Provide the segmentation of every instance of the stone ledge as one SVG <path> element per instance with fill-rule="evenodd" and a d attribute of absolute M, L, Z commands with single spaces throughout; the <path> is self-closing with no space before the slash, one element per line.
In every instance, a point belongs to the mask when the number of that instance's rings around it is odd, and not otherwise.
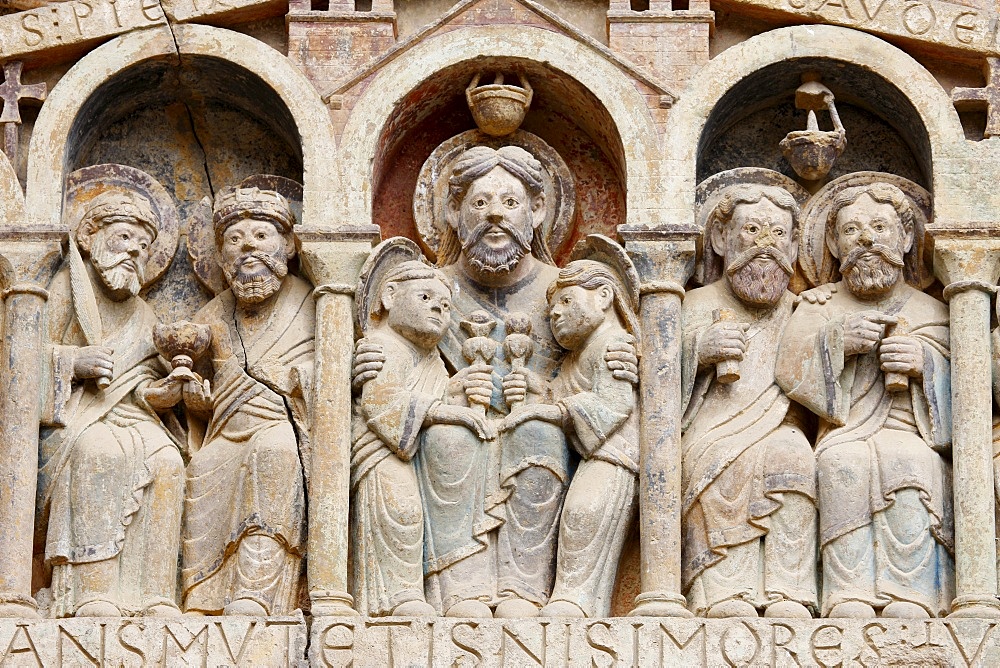
<path fill-rule="evenodd" d="M 0 666 L 41 666 L 45 668 L 67 666 L 305 666 L 307 628 L 303 615 L 294 616 L 256 618 L 242 617 L 112 618 L 48 619 L 43 620 L 13 619 L 0 620 Z"/>
<path fill-rule="evenodd" d="M 310 665 L 335 667 L 400 666 L 642 666 L 851 666 L 866 665 L 975 666 L 1000 665 L 1000 622 L 992 620 L 789 619 L 691 620 L 650 618 L 484 620 L 384 618 L 380 619 L 325 618 L 313 620 L 309 653 Z"/>

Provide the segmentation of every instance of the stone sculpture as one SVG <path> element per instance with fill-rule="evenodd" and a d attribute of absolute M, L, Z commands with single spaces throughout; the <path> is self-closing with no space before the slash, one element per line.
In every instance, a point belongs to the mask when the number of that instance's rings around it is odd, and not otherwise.
<path fill-rule="evenodd" d="M 549 401 L 515 407 L 500 426 L 503 433 L 532 420 L 541 420 L 563 428 L 570 444 L 583 459 L 572 479 L 560 517 L 556 577 L 549 603 L 540 610 L 541 617 L 599 617 L 608 616 L 618 563 L 628 529 L 637 507 L 638 433 L 637 394 L 631 382 L 615 378 L 603 358 L 611 346 L 615 349 L 635 345 L 639 330 L 636 310 L 638 303 L 638 276 L 624 250 L 608 238 L 592 234 L 584 251 L 591 259 L 577 259 L 562 269 L 547 291 L 551 329 L 555 340 L 568 351 L 549 390 L 542 393 Z M 513 370 L 511 376 L 525 372 Z"/>
<path fill-rule="evenodd" d="M 111 617 L 122 615 L 180 615 L 176 600 L 176 577 L 184 483 L 180 439 L 168 429 L 170 408 L 180 401 L 183 384 L 168 378 L 151 339 L 157 316 L 139 294 L 144 285 L 152 248 L 160 229 L 160 218 L 147 197 L 134 190 L 101 183 L 98 194 L 90 198 L 70 240 L 67 265 L 55 276 L 49 289 L 50 385 L 46 388 L 39 461 L 38 531 L 44 533 L 46 563 L 52 568 L 50 616 Z M 131 169 L 109 164 L 98 176 L 117 170 Z"/>
<path fill-rule="evenodd" d="M 366 383 L 355 403 L 352 442 L 352 534 L 355 598 L 359 611 L 372 616 L 433 616 L 436 610 L 425 601 L 423 582 L 424 525 L 420 490 L 412 459 L 422 446 L 423 428 L 432 424 L 462 425 L 484 439 L 495 437 L 495 428 L 472 408 L 442 403 L 449 378 L 437 346 L 449 326 L 451 293 L 444 275 L 424 262 L 415 243 L 403 238 L 394 238 L 376 248 L 363 269 L 356 299 L 360 328 L 370 343 L 379 345 L 386 354 L 386 362 L 377 377 Z"/>
<path fill-rule="evenodd" d="M 832 203 L 824 220 L 810 222 L 826 225 L 826 246 L 838 263 L 842 280 L 827 290 L 831 297 L 824 303 L 803 302 L 790 319 L 781 342 L 775 377 L 788 396 L 819 416 L 820 422 L 816 445 L 823 580 L 822 614 L 833 617 L 888 617 L 916 618 L 943 615 L 949 608 L 953 589 L 951 487 L 951 467 L 943 457 L 951 442 L 949 335 L 947 306 L 904 282 L 904 263 L 915 242 L 914 205 L 899 187 L 883 181 L 827 191 Z"/>
<path fill-rule="evenodd" d="M 795 297 L 787 288 L 797 257 L 797 226 L 800 210 L 795 198 L 784 187 L 746 183 L 724 186 L 707 220 L 706 253 L 722 258 L 723 277 L 686 295 L 682 310 L 682 378 L 686 407 L 682 440 L 683 586 L 690 608 L 698 615 L 716 617 L 755 617 L 762 608 L 766 616 L 809 618 L 817 603 L 815 557 L 816 546 L 815 467 L 811 446 L 804 432 L 801 407 L 791 403 L 775 382 L 776 345 L 791 318 Z"/>
<path fill-rule="evenodd" d="M 480 145 L 468 149 L 455 160 L 451 173 L 446 220 L 438 253 L 438 264 L 449 281 L 453 297 L 451 327 L 438 346 L 448 367 L 454 371 L 445 400 L 448 404 L 484 406 L 487 419 L 502 419 L 508 412 L 510 402 L 532 404 L 542 400 L 563 353 L 551 336 L 546 309 L 545 289 L 559 276 L 540 226 L 546 215 L 543 166 L 527 150 L 510 145 L 495 149 Z M 547 601 L 553 585 L 558 519 L 568 478 L 569 453 L 561 427 L 541 420 L 530 420 L 487 442 L 466 428 L 449 425 L 430 425 L 416 465 L 424 494 L 427 586 L 430 600 L 446 615 L 461 617 L 494 617 L 517 617 L 534 616 Z M 520 373 L 511 374 L 511 362 L 502 354 L 507 314 L 528 314 L 531 324 L 517 329 L 531 332 L 533 348 Z M 355 384 L 363 384 L 385 358 L 378 346 L 359 346 L 355 369 Z M 634 381 L 637 368 L 633 346 L 610 350 L 606 363 L 617 375 Z M 467 346 L 487 333 L 493 338 L 491 363 Z"/>
<path fill-rule="evenodd" d="M 203 374 L 210 378 L 199 392 L 185 393 L 193 455 L 188 465 L 183 532 L 183 607 L 188 613 L 257 615 L 284 614 L 297 608 L 301 561 L 304 550 L 304 462 L 309 462 L 309 393 L 313 367 L 314 303 L 310 284 L 288 272 L 288 263 L 295 256 L 294 217 L 285 198 L 276 191 L 238 187 L 225 190 L 214 200 L 213 223 L 222 265 L 230 289 L 218 295 L 195 315 L 195 321 L 211 326 L 211 367 Z"/>

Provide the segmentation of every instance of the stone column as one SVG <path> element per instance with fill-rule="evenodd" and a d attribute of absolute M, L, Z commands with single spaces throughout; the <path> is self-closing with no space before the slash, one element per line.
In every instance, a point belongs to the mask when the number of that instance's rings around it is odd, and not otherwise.
<path fill-rule="evenodd" d="M 3 427 L 0 431 L 0 573 L 0 617 L 37 617 L 36 603 L 31 596 L 32 558 L 37 477 L 39 426 L 41 403 L 40 382 L 44 326 L 43 313 L 48 294 L 45 288 L 57 268 L 61 255 L 61 240 L 66 237 L 64 229 L 42 232 L 8 228 L 0 231 L 0 273 L 2 277 L 4 310 L 2 352 L 0 367 L 0 411 Z"/>
<path fill-rule="evenodd" d="M 354 291 L 361 268 L 379 234 L 378 227 L 334 231 L 305 228 L 296 231 L 301 244 L 300 257 L 304 270 L 315 286 L 316 310 L 315 365 L 313 391 L 312 458 L 308 494 L 308 515 L 307 577 L 313 617 L 354 615 L 353 601 L 348 592 L 348 564 L 351 422 L 351 392 L 350 381 L 354 344 Z"/>
<path fill-rule="evenodd" d="M 935 272 L 945 286 L 942 297 L 949 302 L 952 382 L 952 434 L 954 497 L 956 595 L 950 617 L 1000 618 L 1000 603 L 997 599 L 997 560 L 994 478 L 992 454 L 992 388 L 989 380 L 991 373 L 990 300 L 1000 273 L 1000 239 L 992 238 L 984 231 L 981 237 L 951 237 L 936 234 L 934 260 Z"/>
<path fill-rule="evenodd" d="M 680 445 L 682 410 L 681 374 L 680 309 L 686 283 L 694 269 L 696 228 L 680 227 L 663 227 L 653 230 L 621 225 L 619 231 L 641 278 L 640 318 L 642 338 L 640 356 L 640 458 L 639 491 L 641 563 L 640 568 L 640 592 L 630 616 L 692 617 L 681 591 L 681 461 Z"/>

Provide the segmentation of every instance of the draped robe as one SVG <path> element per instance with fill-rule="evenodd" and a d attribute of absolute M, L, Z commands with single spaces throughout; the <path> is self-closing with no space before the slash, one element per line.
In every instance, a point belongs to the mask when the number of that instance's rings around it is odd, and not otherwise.
<path fill-rule="evenodd" d="M 786 291 L 773 308 L 751 309 L 733 294 L 725 278 L 687 294 L 682 312 L 682 384 L 686 409 L 682 425 L 682 514 L 685 537 L 682 566 L 683 589 L 697 609 L 713 605 L 724 592 L 690 592 L 695 580 L 709 568 L 730 557 L 733 548 L 770 534 L 772 515 L 782 508 L 785 493 L 798 493 L 814 502 L 816 497 L 814 455 L 801 427 L 794 420 L 795 408 L 773 379 L 778 342 L 792 314 L 794 295 Z M 813 560 L 781 566 L 776 555 L 766 555 L 771 567 L 748 560 L 753 570 L 733 578 L 758 607 L 771 598 L 791 599 L 810 606 L 816 603 Z M 733 310 L 736 322 L 749 323 L 746 352 L 739 364 L 740 378 L 729 385 L 717 382 L 715 364 L 699 369 L 698 351 L 703 335 L 714 322 L 713 312 L 721 307 Z M 811 506 L 799 530 L 806 533 L 815 522 L 815 510 Z M 808 537 L 802 551 L 815 550 L 815 537 Z M 757 591 L 757 582 L 765 572 L 764 591 Z"/>
<path fill-rule="evenodd" d="M 367 335 L 368 340 L 381 346 L 386 356 L 386 362 L 376 378 L 365 384 L 361 396 L 355 400 L 352 427 L 351 484 L 352 537 L 354 582 L 353 591 L 358 611 L 373 616 L 389 615 L 400 603 L 423 599 L 423 540 L 424 526 L 420 492 L 413 462 L 422 439 L 421 428 L 429 410 L 443 398 L 449 376 L 436 348 L 424 353 L 400 337 L 377 330 Z"/>
<path fill-rule="evenodd" d="M 560 521 L 556 578 L 550 601 L 564 600 L 576 604 L 590 617 L 605 617 L 609 615 L 619 559 L 629 526 L 637 508 L 637 482 L 639 451 L 637 400 L 635 388 L 627 381 L 615 379 L 603 356 L 613 342 L 634 344 L 634 339 L 618 325 L 596 332 L 582 349 L 568 352 L 553 383 L 553 397 L 562 407 L 567 417 L 566 425 L 569 443 L 583 458 L 569 487 Z"/>
<path fill-rule="evenodd" d="M 569 452 L 561 428 L 541 421 L 531 421 L 487 444 L 463 427 L 436 425 L 429 427 L 416 464 L 423 494 L 427 530 L 425 570 L 429 577 L 429 601 L 444 611 L 460 599 L 475 598 L 491 603 L 512 594 L 544 605 L 553 583 L 558 518 L 569 473 Z M 492 361 L 494 390 L 486 418 L 499 420 L 509 412 L 502 391 L 502 378 L 512 370 L 501 345 L 506 333 L 503 319 L 512 312 L 520 312 L 530 317 L 533 353 L 526 366 L 547 380 L 553 377 L 563 353 L 552 338 L 547 315 L 546 287 L 557 277 L 558 269 L 531 258 L 535 265 L 528 275 L 512 286 L 496 289 L 473 282 L 456 263 L 443 268 L 452 291 L 452 321 L 438 348 L 452 373 L 470 365 L 462 354 L 462 345 L 470 336 L 459 324 L 476 310 L 485 310 L 497 323 L 490 336 L 497 344 L 497 355 Z M 533 476 L 534 496 L 518 493 L 519 476 Z M 538 399 L 529 393 L 528 404 Z"/>
<path fill-rule="evenodd" d="M 50 286 L 48 326 L 52 346 L 45 378 L 49 384 L 44 396 L 36 510 L 38 531 L 45 534 L 45 561 L 53 567 L 53 617 L 72 615 L 85 601 L 78 598 L 83 586 L 74 578 L 73 565 L 119 558 L 116 604 L 125 614 L 135 614 L 154 604 L 175 605 L 176 555 L 179 549 L 180 507 L 183 491 L 177 423 L 170 432 L 155 410 L 141 396 L 142 389 L 165 374 L 152 340 L 152 330 L 158 319 L 146 302 L 137 296 L 114 304 L 93 281 L 82 264 L 78 266 L 76 287 L 71 287 L 70 269 L 59 271 Z M 125 326 L 110 327 L 105 323 L 101 345 L 114 349 L 114 376 L 109 386 L 100 392 L 93 381 L 73 381 L 73 363 L 77 348 L 87 345 L 78 319 L 85 300 L 91 300 L 98 315 L 114 309 L 125 314 Z"/>
<path fill-rule="evenodd" d="M 305 549 L 305 501 L 303 462 L 309 462 L 310 424 L 308 410 L 314 353 L 315 309 L 311 285 L 290 274 L 284 278 L 268 322 L 252 337 L 236 330 L 234 316 L 237 306 L 231 289 L 220 294 L 196 314 L 195 321 L 208 324 L 222 322 L 229 330 L 235 353 L 229 359 L 216 361 L 212 383 L 214 411 L 206 426 L 195 419 L 189 420 L 193 454 L 188 467 L 184 528 L 182 581 L 186 608 L 215 612 L 243 594 L 259 601 L 272 614 L 284 614 L 297 608 L 300 562 Z M 271 537 L 281 545 L 285 554 L 270 558 L 282 562 L 261 582 L 245 591 L 238 590 L 246 576 L 235 555 L 243 539 L 257 535 Z"/>
<path fill-rule="evenodd" d="M 949 319 L 946 305 L 902 283 L 886 298 L 877 303 L 860 301 L 841 283 L 826 305 L 802 303 L 792 316 L 781 341 L 776 377 L 788 396 L 821 417 L 816 447 L 820 498 L 820 541 L 824 558 L 824 613 L 841 601 L 860 601 L 879 607 L 897 599 L 918 604 L 934 617 L 947 611 L 951 598 L 954 541 L 950 465 L 941 455 L 949 450 L 951 441 Z M 844 321 L 849 315 L 873 309 L 905 319 L 905 333 L 921 342 L 925 359 L 921 378 L 910 378 L 909 389 L 895 394 L 887 391 L 876 347 L 868 353 L 847 357 L 844 353 Z M 925 523 L 923 545 L 918 537 L 908 542 L 898 537 L 899 530 L 910 531 L 890 514 L 899 494 L 914 489 L 919 500 L 913 520 Z M 852 538 L 858 530 L 873 531 L 875 556 L 851 569 L 836 541 Z"/>

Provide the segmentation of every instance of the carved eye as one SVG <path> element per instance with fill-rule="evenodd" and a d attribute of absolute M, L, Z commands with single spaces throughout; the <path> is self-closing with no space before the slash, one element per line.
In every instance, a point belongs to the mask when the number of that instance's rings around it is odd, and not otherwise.
<path fill-rule="evenodd" d="M 130 235 L 127 233 L 122 233 L 120 236 L 120 237 L 123 241 L 127 241 L 130 239 Z"/>
<path fill-rule="evenodd" d="M 519 204 L 518 200 L 512 197 L 507 197 L 504 201 L 505 206 L 512 209 L 517 207 Z"/>
<path fill-rule="evenodd" d="M 262 241 L 266 239 L 266 234 L 263 232 L 259 232 L 255 235 L 257 239 Z"/>
<path fill-rule="evenodd" d="M 148 244 L 144 242 L 140 244 L 140 246 L 141 250 L 145 250 L 144 251 L 148 249 Z"/>
<path fill-rule="evenodd" d="M 748 233 L 754 235 L 758 233 L 760 229 L 756 224 L 751 223 L 744 226 L 744 230 Z"/>
<path fill-rule="evenodd" d="M 229 238 L 229 242 L 233 244 L 235 244 L 239 243 L 239 239 L 238 235 L 231 235 Z"/>
<path fill-rule="evenodd" d="M 420 297 L 425 302 L 430 300 L 430 296 L 426 293 L 422 293 L 421 292 Z"/>
<path fill-rule="evenodd" d="M 772 235 L 777 237 L 781 237 L 785 236 L 785 230 L 782 228 L 776 228 L 771 230 Z"/>
<path fill-rule="evenodd" d="M 445 311 L 449 311 L 451 307 L 450 302 L 444 299 L 441 303 L 441 308 Z"/>
<path fill-rule="evenodd" d="M 480 198 L 473 201 L 473 206 L 478 209 L 486 208 L 487 203 L 484 198 Z"/>
<path fill-rule="evenodd" d="M 567 296 L 563 296 L 561 300 L 561 304 L 567 305 L 571 303 L 572 301 L 571 297 Z"/>
<path fill-rule="evenodd" d="M 856 234 L 858 230 L 857 226 L 853 225 L 848 225 L 848 226 L 844 228 L 844 233 L 849 235 Z"/>
<path fill-rule="evenodd" d="M 876 223 L 878 224 L 873 225 L 873 229 L 879 234 L 883 233 L 887 229 L 885 225 L 881 223 Z"/>

